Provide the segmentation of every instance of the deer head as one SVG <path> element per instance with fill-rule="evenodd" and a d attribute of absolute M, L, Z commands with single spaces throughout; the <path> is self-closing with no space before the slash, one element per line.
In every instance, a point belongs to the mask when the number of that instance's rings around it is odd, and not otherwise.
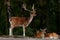
<path fill-rule="evenodd" d="M 42 33 L 46 33 L 46 29 L 47 30 L 45 27 L 44 29 L 40 29 Z"/>
<path fill-rule="evenodd" d="M 31 16 L 36 16 L 35 12 L 36 14 L 36 12 L 34 8 L 34 4 L 33 3 L 32 10 L 31 11 L 26 8 L 26 4 L 24 3 L 22 6 L 23 9 L 24 7 L 24 10 L 29 11 Z"/>

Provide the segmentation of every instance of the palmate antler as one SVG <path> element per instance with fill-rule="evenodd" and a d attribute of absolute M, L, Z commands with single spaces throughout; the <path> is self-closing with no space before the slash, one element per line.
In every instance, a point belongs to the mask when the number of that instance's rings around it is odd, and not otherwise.
<path fill-rule="evenodd" d="M 31 10 L 29 10 L 26 8 L 26 4 L 24 3 L 22 6 L 23 9 L 24 7 L 24 10 L 31 12 Z M 33 8 L 31 8 L 33 12 L 37 13 L 36 12 L 34 8 L 34 3 L 32 7 Z"/>

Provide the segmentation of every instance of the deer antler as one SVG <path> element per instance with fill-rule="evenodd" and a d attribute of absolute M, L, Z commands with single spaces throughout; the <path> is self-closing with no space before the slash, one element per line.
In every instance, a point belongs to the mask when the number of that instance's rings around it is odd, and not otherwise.
<path fill-rule="evenodd" d="M 26 11 L 26 6 L 25 2 L 22 6 L 22 9 L 23 7 Z"/>
<path fill-rule="evenodd" d="M 24 10 L 29 11 L 29 12 L 31 11 L 26 8 L 26 4 L 24 3 L 22 6 L 23 9 L 24 7 Z"/>
<path fill-rule="evenodd" d="M 34 5 L 33 3 L 32 10 L 35 14 L 36 12 L 34 8 Z"/>
<path fill-rule="evenodd" d="M 22 9 L 23 8 L 27 11 L 32 12 L 26 8 L 26 4 L 25 3 L 22 5 Z M 33 3 L 32 10 L 35 14 L 36 12 L 34 8 L 34 5 Z"/>
<path fill-rule="evenodd" d="M 33 3 L 32 9 L 34 10 L 34 5 Z"/>

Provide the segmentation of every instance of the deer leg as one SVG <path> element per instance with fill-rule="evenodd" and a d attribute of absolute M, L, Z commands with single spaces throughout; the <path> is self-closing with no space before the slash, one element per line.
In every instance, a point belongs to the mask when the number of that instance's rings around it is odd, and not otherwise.
<path fill-rule="evenodd" d="M 23 37 L 25 37 L 25 27 L 23 25 Z"/>
<path fill-rule="evenodd" d="M 9 36 L 12 36 L 13 34 L 12 30 L 13 31 L 12 29 L 14 29 L 10 27 L 9 30 Z"/>

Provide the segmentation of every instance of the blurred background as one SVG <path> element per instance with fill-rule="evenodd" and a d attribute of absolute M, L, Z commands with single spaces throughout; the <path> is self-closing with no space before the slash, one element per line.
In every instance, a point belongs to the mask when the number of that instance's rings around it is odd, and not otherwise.
<path fill-rule="evenodd" d="M 28 13 L 21 11 L 22 6 L 23 2 L 26 3 L 27 7 L 27 9 L 31 10 L 32 5 L 34 4 L 35 5 L 36 15 L 37 13 L 36 18 L 35 16 L 33 20 L 28 27 L 26 29 L 26 35 L 29 36 L 33 36 L 34 35 L 36 30 L 38 30 L 42 29 L 47 28 L 47 31 L 45 32 L 55 32 L 59 34 L 60 34 L 60 7 L 59 3 L 60 5 L 60 0 L 56 1 L 58 0 L 10 0 L 10 5 L 11 3 L 10 7 L 11 11 L 9 12 L 11 12 L 11 16 L 16 16 L 21 17 L 22 16 L 29 17 L 29 13 Z M 8 13 L 7 10 L 8 12 L 7 7 L 9 6 L 5 5 L 5 2 L 9 0 L 4 0 L 0 0 L 0 35 L 8 35 L 9 34 L 9 30 L 10 24 L 8 18 Z M 13 29 L 13 33 L 16 35 L 22 35 L 22 27 L 18 27 Z"/>

